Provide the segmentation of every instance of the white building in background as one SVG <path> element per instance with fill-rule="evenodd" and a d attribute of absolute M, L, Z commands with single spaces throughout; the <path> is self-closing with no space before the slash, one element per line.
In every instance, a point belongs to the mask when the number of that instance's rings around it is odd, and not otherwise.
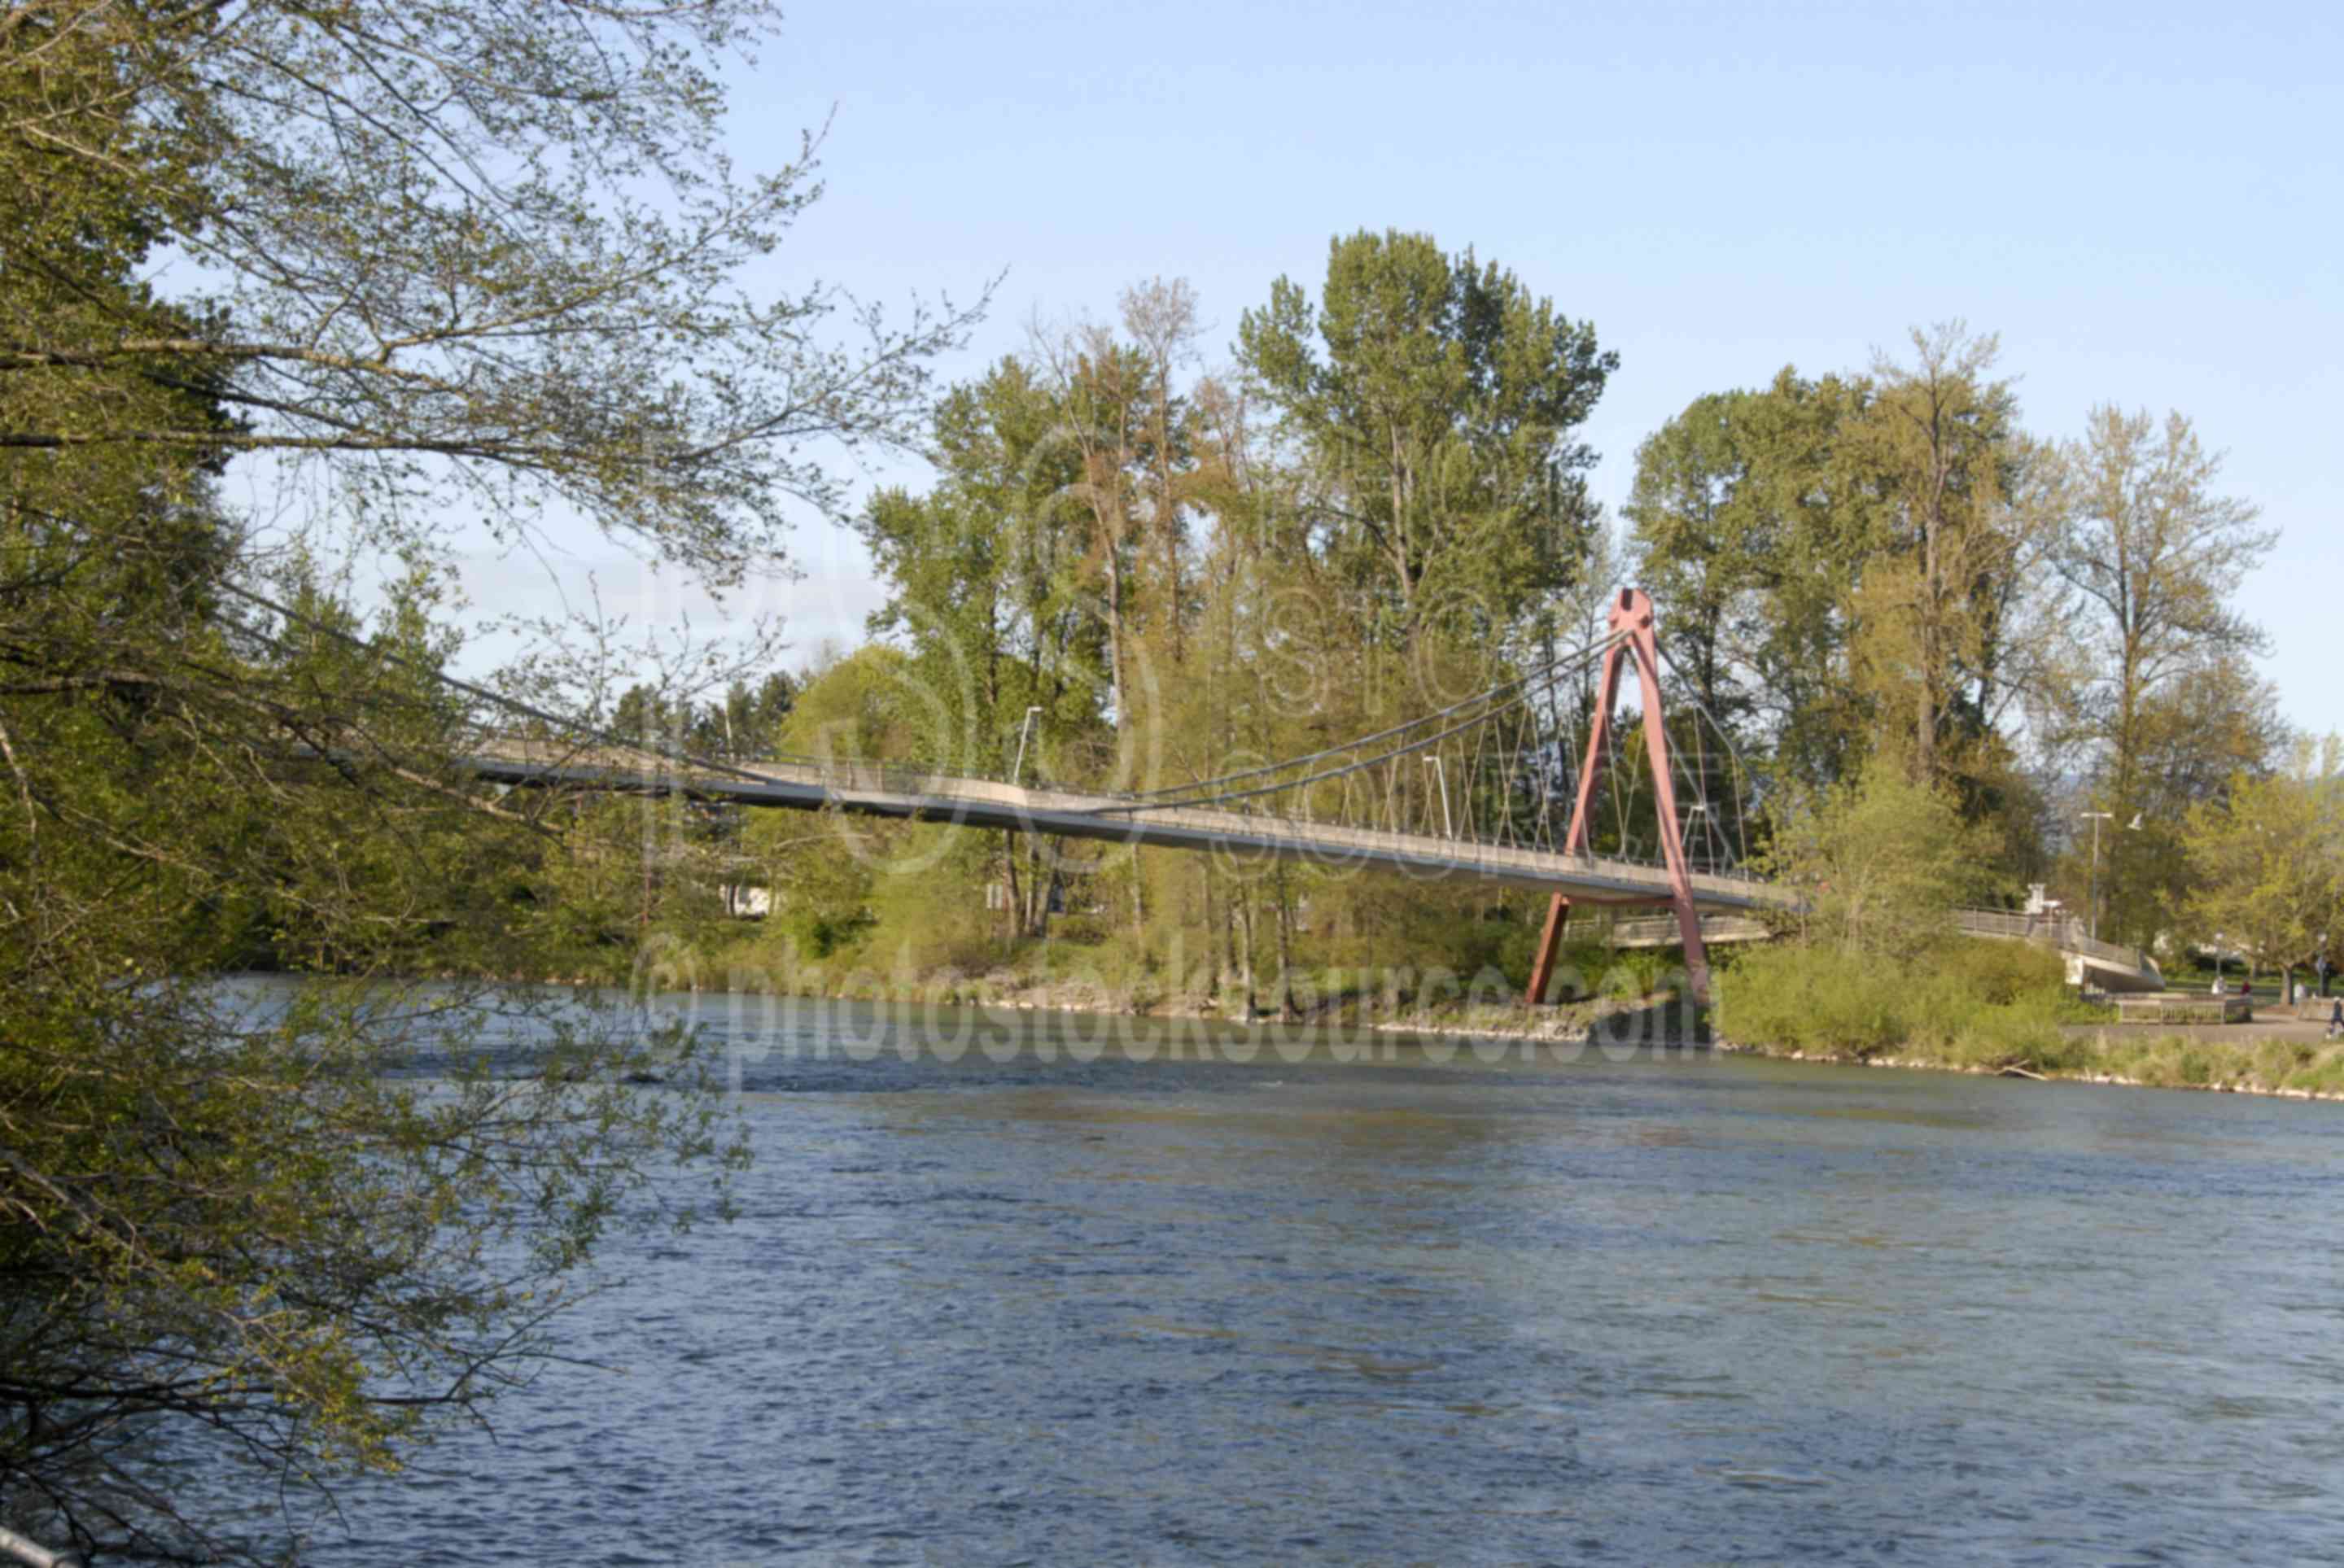
<path fill-rule="evenodd" d="M 765 886 L 751 884 L 723 884 L 721 892 L 726 911 L 734 918 L 761 919 L 770 914 L 772 906 L 772 890 Z"/>

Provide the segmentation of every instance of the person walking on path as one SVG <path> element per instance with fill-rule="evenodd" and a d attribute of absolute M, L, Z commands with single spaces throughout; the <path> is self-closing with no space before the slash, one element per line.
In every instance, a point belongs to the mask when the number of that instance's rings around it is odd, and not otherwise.
<path fill-rule="evenodd" d="M 2344 1032 L 2344 999 L 2339 999 L 2333 1005 L 2325 1038 L 2332 1040 Z"/>

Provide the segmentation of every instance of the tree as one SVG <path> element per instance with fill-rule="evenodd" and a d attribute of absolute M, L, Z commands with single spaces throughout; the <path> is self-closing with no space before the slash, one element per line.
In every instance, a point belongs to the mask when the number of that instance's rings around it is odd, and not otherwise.
<path fill-rule="evenodd" d="M 1955 804 L 1944 789 L 1917 782 L 1893 759 L 1874 758 L 1859 779 L 1814 793 L 1789 812 L 1776 833 L 1767 869 L 1807 895 L 1795 918 L 1802 934 L 1853 950 L 1909 958 L 1951 934 L 1953 910 L 1984 892 L 1990 874 L 1980 853 L 1977 829 L 1965 823 Z"/>
<path fill-rule="evenodd" d="M 2218 932 L 2224 944 L 2245 951 L 2251 963 L 2288 971 L 2316 958 L 2319 938 L 2344 927 L 2344 757 L 2333 737 L 2323 746 L 2299 743 L 2288 769 L 2265 777 L 2237 776 L 2223 800 L 2200 804 L 2188 813 L 2184 843 L 2194 886 L 2186 913 L 2196 940 L 2211 947 Z"/>
<path fill-rule="evenodd" d="M 610 729 L 621 738 L 638 741 L 653 749 L 681 747 L 692 728 L 688 714 L 688 704 L 678 702 L 662 688 L 639 681 L 627 688 L 613 706 Z"/>
<path fill-rule="evenodd" d="M 467 985 L 419 990 L 414 974 L 547 975 L 570 955 L 553 903 L 601 811 L 543 789 L 496 796 L 459 765 L 490 712 L 442 685 L 431 529 L 460 498 L 511 532 L 570 512 L 722 581 L 771 557 L 793 501 L 835 507 L 840 490 L 807 441 L 889 442 L 917 427 L 928 355 L 955 338 L 957 315 L 868 329 L 860 349 L 825 344 L 821 325 L 849 304 L 828 291 L 745 300 L 734 286 L 813 199 L 809 163 L 744 179 L 724 159 L 716 58 L 771 25 L 754 5 L 555 4 L 146 6 L 93 0 L 0 4 L 0 1496 L 86 1550 L 282 1555 L 174 1507 L 154 1437 L 185 1463 L 252 1463 L 252 1495 L 399 1464 L 414 1444 L 525 1371 L 578 1263 L 622 1213 L 681 1218 L 651 1173 L 731 1159 L 692 1044 L 587 999 Z M 311 519 L 403 583 L 380 618 L 354 616 L 298 558 L 268 558 L 220 497 L 219 472 L 253 457 L 314 468 L 327 503 Z M 220 988 L 217 969 L 254 955 L 303 975 L 281 994 Z"/>
<path fill-rule="evenodd" d="M 1079 458 L 1079 467 L 1059 494 L 1090 523 L 1086 560 L 1105 628 L 1119 773 L 1127 786 L 1152 774 L 1160 763 L 1160 732 L 1155 710 L 1164 697 L 1162 674 L 1150 645 L 1173 667 L 1184 657 L 1184 627 L 1191 609 L 1185 586 L 1189 513 L 1196 486 L 1193 412 L 1174 372 L 1193 351 L 1196 303 L 1185 282 L 1156 280 L 1123 293 L 1121 337 L 1107 325 L 1090 321 L 1056 333 L 1034 332 L 1036 356 L 1059 418 L 1051 437 Z"/>
<path fill-rule="evenodd" d="M 929 759 L 981 774 L 1005 775 L 1019 765 L 1020 739 L 1032 740 L 1024 777 L 1080 779 L 1106 772 L 1117 749 L 1105 720 L 1119 620 L 1110 605 L 1104 619 L 1092 610 L 1088 503 L 1078 497 L 1090 457 L 1067 429 L 1061 390 L 1013 357 L 946 396 L 936 413 L 932 449 L 941 482 L 924 497 L 893 488 L 873 498 L 858 526 L 892 591 L 871 629 L 900 640 L 909 657 L 909 677 L 924 695 L 934 727 Z M 1048 880 L 1044 845 L 1028 840 L 1022 876 L 1012 834 L 1004 834 L 1001 869 L 1009 885 L 1012 931 L 1035 934 L 1046 918 Z"/>
<path fill-rule="evenodd" d="M 2145 412 L 2128 415 L 2111 404 L 2092 410 L 2084 439 L 2064 447 L 2066 519 L 2050 558 L 2087 616 L 2090 674 L 2079 699 L 2083 730 L 2094 747 L 2098 803 L 2123 819 L 2164 806 L 2174 821 L 2164 781 L 2177 760 L 2168 753 L 2195 735 L 2216 755 L 2238 766 L 2228 722 L 2180 730 L 2159 721 L 2168 694 L 2206 667 L 2261 652 L 2267 640 L 2233 606 L 2235 588 L 2277 542 L 2276 531 L 2258 528 L 2251 504 L 2215 494 L 2221 458 L 2204 450 L 2187 419 L 2175 412 L 2158 425 Z M 2126 909 L 2128 868 L 2111 868 L 2112 900 Z M 2151 749 L 2167 753 L 2156 776 L 2143 768 Z"/>
<path fill-rule="evenodd" d="M 101 562 L 66 558 L 35 599 L 21 585 L 0 598 L 0 708 L 11 808 L 0 819 L 0 1495 L 81 1546 L 194 1554 L 269 1548 L 179 1513 L 148 1434 L 170 1431 L 180 1458 L 248 1468 L 253 1495 L 399 1464 L 410 1445 L 518 1376 L 571 1290 L 563 1279 L 653 1167 L 720 1153 L 689 1043 L 614 1012 L 515 991 L 416 986 L 417 972 L 542 973 L 549 950 L 529 904 L 550 841 L 552 799 L 498 804 L 445 766 L 468 718 L 415 668 L 430 652 L 396 628 L 360 636 L 338 615 L 169 617 L 167 597 Z M 310 976 L 291 993 L 218 987 L 207 973 L 253 956 Z M 475 1046 L 488 1020 L 532 1044 L 499 1057 Z M 675 1099 L 644 1100 L 622 1081 L 650 1070 L 672 1079 Z M 7 552 L 20 569 L 42 555 L 20 531 Z"/>
<path fill-rule="evenodd" d="M 811 141 L 794 164 L 753 177 L 735 174 L 722 145 L 719 61 L 771 35 L 775 17 L 755 0 L 470 3 L 145 6 L 104 0 L 19 0 L 0 9 L 0 185 L 33 196 L 24 266 L 70 280 L 92 231 L 127 235 L 185 259 L 199 288 L 175 300 L 120 287 L 81 295 L 81 308 L 52 313 L 17 288 L 0 300 L 0 373 L 39 373 L 53 394 L 0 430 L 0 449 L 268 454 L 318 469 L 354 518 L 428 536 L 426 501 L 451 488 L 510 530 L 556 504 L 721 579 L 777 553 L 793 500 L 837 511 L 842 490 L 808 443 L 903 440 L 917 430 L 930 356 L 957 340 L 965 312 L 916 313 L 900 328 L 833 289 L 753 299 L 735 289 L 743 268 L 773 252 L 818 194 Z M 201 384 L 231 417 L 222 423 L 105 394 L 126 380 L 162 387 Z M 825 343 L 823 324 L 844 312 L 862 345 Z"/>
<path fill-rule="evenodd" d="M 1995 337 L 1973 336 L 1956 321 L 1912 334 L 1915 362 L 1907 367 L 1879 357 L 1865 417 L 1851 431 L 1852 450 L 1882 503 L 1879 535 L 1852 605 L 1860 627 L 1852 645 L 1854 675 L 1886 714 L 1904 713 L 1881 734 L 1896 744 L 1916 780 L 1930 785 L 1968 778 L 1972 789 L 1991 773 L 1994 763 L 1975 750 L 2016 689 L 2016 667 L 2033 650 L 2019 608 L 2047 533 L 2039 453 L 2017 426 L 2016 397 L 2009 383 L 1986 379 L 1999 352 Z"/>
<path fill-rule="evenodd" d="M 1186 280 L 1156 278 L 1124 290 L 1119 300 L 1122 324 L 1144 377 L 1144 417 L 1140 430 L 1144 476 L 1141 498 L 1157 560 L 1155 572 L 1162 632 L 1169 664 L 1176 668 L 1186 662 L 1186 631 L 1195 608 L 1187 580 L 1191 513 L 1201 498 L 1212 492 L 1213 479 L 1199 465 L 1202 417 L 1195 400 L 1175 383 L 1177 372 L 1195 357 L 1198 333 L 1197 297 Z"/>
<path fill-rule="evenodd" d="M 1319 304 L 1283 276 L 1273 285 L 1269 304 L 1240 317 L 1238 358 L 1310 471 L 1306 501 L 1339 566 L 1380 605 L 1381 632 L 1410 647 L 1429 618 L 1464 614 L 1485 639 L 1575 578 L 1598 514 L 1584 482 L 1596 454 L 1577 437 L 1618 359 L 1599 347 L 1591 325 L 1571 321 L 1502 267 L 1442 253 L 1429 236 L 1364 231 L 1332 241 Z"/>
<path fill-rule="evenodd" d="M 779 749 L 783 726 L 794 702 L 797 683 L 786 671 L 768 671 L 754 686 L 739 678 L 727 683 L 723 695 L 698 717 L 694 728 L 696 749 L 730 759 L 755 759 Z"/>
<path fill-rule="evenodd" d="M 2294 737 L 2278 717 L 2277 694 L 2268 682 L 2236 661 L 2218 661 L 2186 671 L 2145 700 L 2136 721 L 2137 757 L 2128 814 L 2112 814 L 2118 825 L 2141 824 L 2117 833 L 2107 847 L 2107 925 L 2129 941 L 2150 942 L 2184 917 L 2194 884 L 2187 848 L 2188 817 L 2195 809 L 2219 807 L 2238 777 L 2265 778 L 2284 762 Z M 2067 881 L 2079 898 L 2088 879 L 2070 872 Z"/>
<path fill-rule="evenodd" d="M 938 924 L 982 900 L 973 898 L 969 845 L 960 830 L 826 811 L 812 819 L 793 812 L 769 811 L 752 814 L 741 837 L 748 855 L 762 862 L 762 879 L 771 891 L 773 910 L 803 958 L 823 960 L 860 941 L 874 923 L 874 908 L 893 894 L 927 900 Z M 807 674 L 780 738 L 783 748 L 793 755 L 844 761 L 932 760 L 940 715 L 938 696 L 915 655 L 875 642 Z M 949 739 L 954 715 L 941 712 Z"/>
<path fill-rule="evenodd" d="M 1814 784 L 1838 779 L 1856 767 L 1869 744 L 1870 710 L 1854 697 L 1845 673 L 1851 601 L 1873 550 L 1878 500 L 1847 459 L 1847 433 L 1868 405 L 1869 383 L 1833 377 L 1810 381 L 1786 367 L 1768 388 L 1701 397 L 1640 447 L 1635 484 L 1626 508 L 1639 574 L 1666 615 L 1673 663 L 1702 705 L 1730 731 L 1756 732 L 1787 778 Z"/>

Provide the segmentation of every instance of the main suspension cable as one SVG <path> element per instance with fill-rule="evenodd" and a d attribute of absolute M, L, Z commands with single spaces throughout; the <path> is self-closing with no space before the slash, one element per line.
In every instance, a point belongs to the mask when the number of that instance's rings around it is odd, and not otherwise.
<path fill-rule="evenodd" d="M 314 632 L 331 638 L 357 650 L 422 675 L 448 688 L 473 697 L 506 711 L 616 748 L 652 752 L 668 760 L 732 776 L 749 781 L 772 781 L 769 777 L 728 762 L 705 758 L 649 737 L 631 739 L 576 718 L 555 713 L 456 677 L 428 664 L 222 579 L 215 584 L 217 588 Z M 298 651 L 254 628 L 239 628 L 282 652 Z"/>
<path fill-rule="evenodd" d="M 1293 790 L 1312 784 L 1353 775 L 1482 726 L 1554 685 L 1605 651 L 1623 634 L 1612 634 L 1444 709 L 1337 747 L 1194 784 L 1147 792 L 1151 795 L 1179 794 L 1280 771 L 1358 749 L 1504 696 L 1505 700 L 1487 711 L 1374 757 L 1281 783 L 1177 800 L 1141 799 L 1127 804 L 1100 808 L 1100 814 L 1135 814 L 1147 810 L 1212 806 Z M 665 760 L 750 781 L 772 781 L 769 775 L 721 759 L 705 757 L 650 737 L 630 738 L 580 719 L 554 712 L 467 680 L 224 579 L 215 586 L 255 607 L 510 713 L 615 748 L 651 752 Z M 284 651 L 287 646 L 256 628 L 246 628 L 247 632 Z"/>

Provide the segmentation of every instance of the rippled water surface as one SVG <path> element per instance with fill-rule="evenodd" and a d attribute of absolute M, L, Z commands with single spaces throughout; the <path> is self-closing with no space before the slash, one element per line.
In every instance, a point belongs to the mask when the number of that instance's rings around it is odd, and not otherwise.
<path fill-rule="evenodd" d="M 1102 1020 L 1031 1016 L 1016 1041 L 974 1020 L 945 1062 L 861 1010 L 773 1025 L 712 1006 L 709 1020 L 763 1049 L 742 1077 L 758 1159 L 735 1223 L 615 1246 L 611 1290 L 568 1322 L 565 1348 L 624 1372 L 561 1365 L 498 1408 L 499 1434 L 450 1439 L 398 1482 L 361 1492 L 312 1553 L 318 1563 L 962 1563 L 1854 1562 L 2107 1563 L 2344 1559 L 2344 1356 L 2336 1237 L 2344 1107 L 1763 1063 L 1697 1054 L 1527 1063 L 1385 1036 L 1359 1048 L 1224 1031 L 1200 1061 L 1194 1037 L 1123 1022 L 1094 1061 Z"/>

